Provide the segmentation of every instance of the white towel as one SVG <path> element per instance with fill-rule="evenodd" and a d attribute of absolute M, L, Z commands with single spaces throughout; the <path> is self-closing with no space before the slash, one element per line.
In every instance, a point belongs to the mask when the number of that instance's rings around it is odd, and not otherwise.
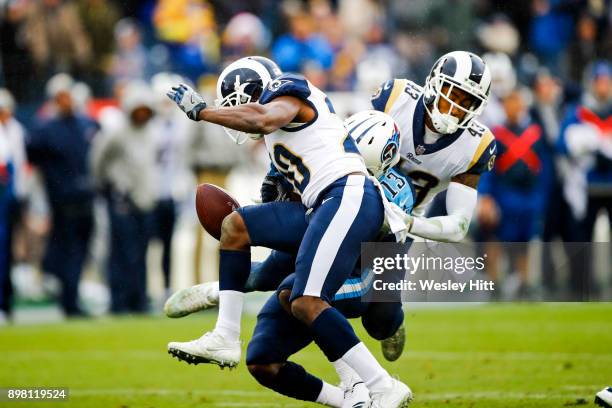
<path fill-rule="evenodd" d="M 404 243 L 407 237 L 408 229 L 405 220 L 406 220 L 407 214 L 398 206 L 394 203 L 390 202 L 386 197 L 383 188 L 377 179 L 369 175 L 369 179 L 377 186 L 383 202 L 385 215 L 385 224 L 395 236 L 397 242 Z"/>

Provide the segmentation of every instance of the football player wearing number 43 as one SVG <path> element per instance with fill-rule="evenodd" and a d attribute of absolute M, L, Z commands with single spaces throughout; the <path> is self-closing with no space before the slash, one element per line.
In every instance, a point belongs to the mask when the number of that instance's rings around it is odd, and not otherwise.
<path fill-rule="evenodd" d="M 413 216 L 407 217 L 410 235 L 438 241 L 455 242 L 461 241 L 467 233 L 477 201 L 477 187 L 481 174 L 493 168 L 496 155 L 496 143 L 491 131 L 475 119 L 483 112 L 490 94 L 491 78 L 490 70 L 479 56 L 465 51 L 455 51 L 444 55 L 436 62 L 422 87 L 406 79 L 394 79 L 383 84 L 372 97 L 372 108 L 389 114 L 399 126 L 402 137 L 400 148 L 401 161 L 397 168 L 412 179 L 417 194 Z M 426 206 L 436 194 L 447 189 L 446 204 L 447 216 L 423 218 Z"/>
<path fill-rule="evenodd" d="M 248 137 L 256 139 L 263 137 L 274 166 L 293 186 L 303 202 L 273 202 L 260 205 L 242 207 L 225 218 L 220 239 L 219 286 L 219 314 L 215 329 L 189 345 L 188 358 L 198 362 L 205 362 L 234 367 L 240 360 L 240 323 L 246 282 L 250 272 L 250 246 L 260 246 L 296 253 L 295 278 L 289 301 L 292 315 L 308 327 L 313 339 L 331 362 L 343 361 L 357 373 L 370 391 L 373 406 L 394 408 L 407 406 L 413 395 L 406 385 L 391 377 L 359 339 L 344 316 L 329 304 L 352 271 L 359 257 L 361 243 L 375 239 L 384 222 L 400 240 L 406 232 L 403 210 L 386 200 L 375 178 L 370 177 L 353 139 L 348 134 L 327 96 L 299 75 L 283 74 L 274 62 L 262 57 L 247 57 L 230 64 L 221 74 L 217 87 L 218 100 L 215 107 L 209 107 L 200 95 L 186 85 L 175 86 L 167 95 L 193 120 L 202 120 L 222 125 L 236 142 L 241 143 Z M 283 376 L 276 376 L 267 386 L 291 397 L 340 406 L 343 398 L 342 391 L 308 374 L 298 364 L 284 366 Z M 174 351 L 172 342 L 168 351 Z"/>

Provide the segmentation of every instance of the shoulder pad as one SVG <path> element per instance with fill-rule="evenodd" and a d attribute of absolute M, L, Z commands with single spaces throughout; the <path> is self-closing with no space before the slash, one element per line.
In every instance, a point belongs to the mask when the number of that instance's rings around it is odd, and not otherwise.
<path fill-rule="evenodd" d="M 480 137 L 480 141 L 466 172 L 472 174 L 481 174 L 493 169 L 497 152 L 496 142 L 493 133 L 485 126 L 479 123 L 474 124 L 467 129 L 473 136 Z"/>
<path fill-rule="evenodd" d="M 412 82 L 405 79 L 393 79 L 382 84 L 371 98 L 371 102 L 373 109 L 388 113 L 391 108 L 399 96 L 404 92 L 414 99 L 418 99 L 422 90 L 419 86 Z"/>
<path fill-rule="evenodd" d="M 265 104 L 280 96 L 293 96 L 305 100 L 310 96 L 311 92 L 307 81 L 303 76 L 296 74 L 284 74 L 270 82 L 264 90 L 259 100 L 260 104 Z"/>

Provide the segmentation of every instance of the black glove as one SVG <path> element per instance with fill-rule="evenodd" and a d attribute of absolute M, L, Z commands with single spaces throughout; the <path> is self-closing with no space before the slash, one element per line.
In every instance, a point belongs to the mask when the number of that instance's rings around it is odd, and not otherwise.
<path fill-rule="evenodd" d="M 289 195 L 292 191 L 287 189 L 286 183 L 284 183 L 283 176 L 279 175 L 267 175 L 264 179 L 260 190 L 262 202 L 264 203 L 268 202 L 281 201 L 285 201 L 289 199 Z"/>

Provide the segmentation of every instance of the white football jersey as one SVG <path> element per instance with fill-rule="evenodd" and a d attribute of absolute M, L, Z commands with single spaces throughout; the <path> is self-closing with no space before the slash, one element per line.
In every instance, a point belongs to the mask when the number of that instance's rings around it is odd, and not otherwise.
<path fill-rule="evenodd" d="M 336 115 L 329 98 L 300 75 L 285 74 L 270 82 L 260 97 L 259 102 L 265 104 L 280 96 L 293 96 L 305 101 L 315 110 L 315 116 L 312 121 L 305 123 L 292 123 L 264 137 L 267 150 L 276 169 L 286 177 L 300 195 L 305 206 L 312 207 L 316 202 L 318 195 L 333 182 L 353 172 L 367 173 L 365 165 L 352 138 L 348 134 L 341 119 Z"/>
<path fill-rule="evenodd" d="M 371 99 L 373 107 L 390 115 L 397 123 L 401 131 L 400 150 L 401 160 L 397 167 L 412 179 L 416 193 L 414 213 L 422 216 L 426 206 L 438 192 L 445 190 L 454 176 L 464 173 L 480 174 L 493 168 L 496 152 L 496 143 L 493 135 L 488 128 L 475 120 L 472 121 L 468 129 L 459 129 L 456 133 L 442 136 L 434 143 L 430 144 L 425 143 L 425 117 L 427 113 L 423 102 L 423 91 L 421 87 L 406 79 L 395 79 L 387 82 L 381 86 Z"/>

